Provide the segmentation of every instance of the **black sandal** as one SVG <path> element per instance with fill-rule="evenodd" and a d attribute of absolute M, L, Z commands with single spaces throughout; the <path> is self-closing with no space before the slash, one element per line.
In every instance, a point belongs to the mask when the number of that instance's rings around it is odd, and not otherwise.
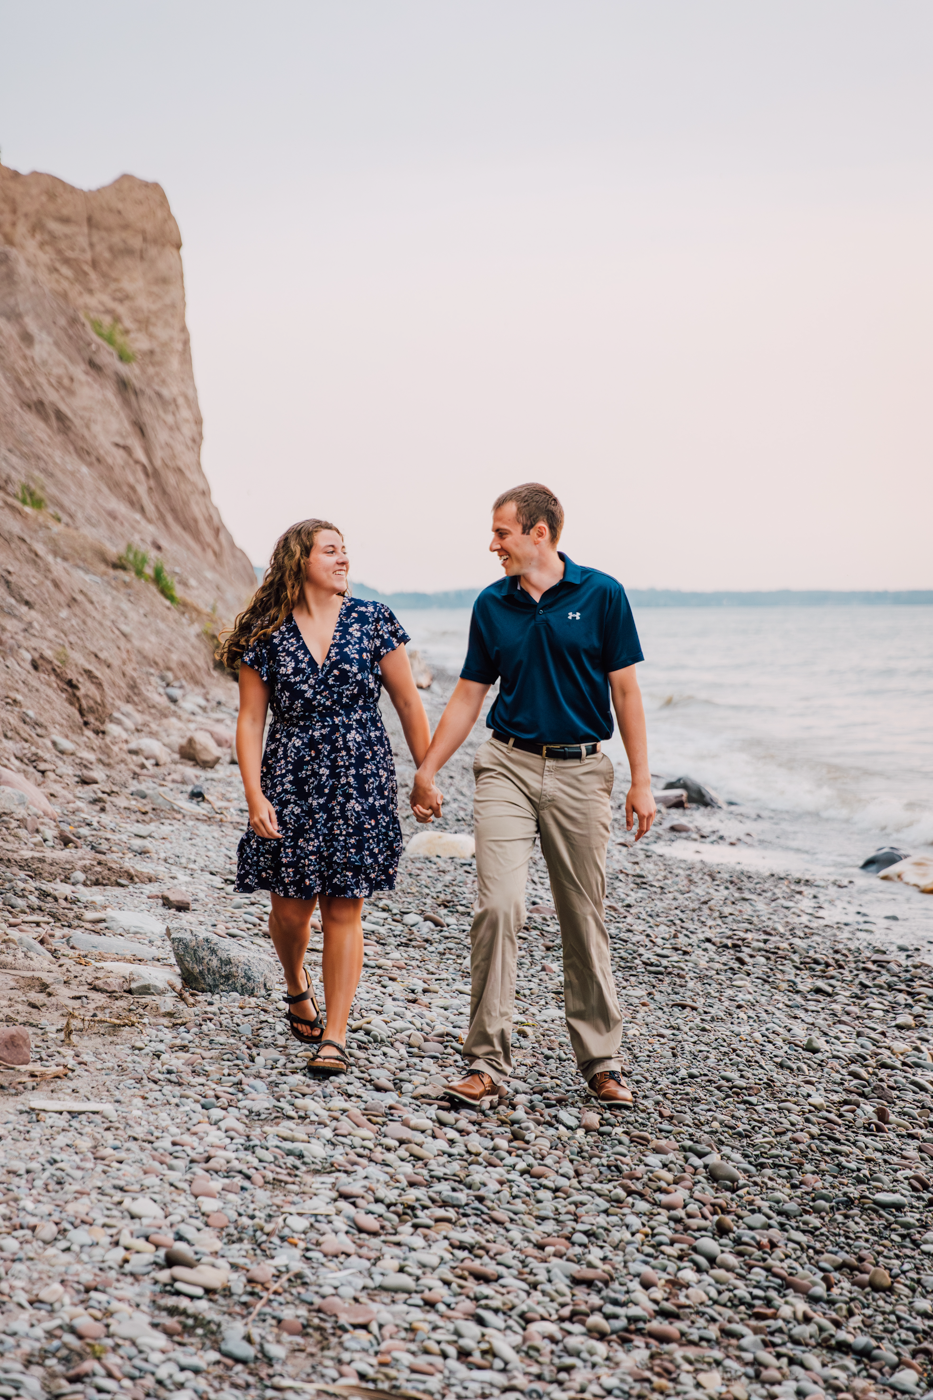
<path fill-rule="evenodd" d="M 316 1043 L 308 1063 L 308 1070 L 327 1075 L 343 1074 L 350 1068 L 351 1062 L 345 1046 L 329 1039 L 322 1039 Z M 339 1057 L 329 1057 L 324 1060 L 320 1060 L 320 1052 L 324 1046 L 329 1046 L 335 1049 Z"/>
<path fill-rule="evenodd" d="M 290 1006 L 309 999 L 314 1010 L 314 1019 L 310 1021 L 296 1015 L 289 1009 L 285 1012 L 292 1035 L 302 1044 L 313 1047 L 319 1044 L 325 1029 L 318 1004 L 311 990 L 311 980 L 306 970 L 307 986 L 305 991 L 296 995 L 283 994 L 283 1000 Z M 313 1034 L 303 1033 L 298 1027 L 308 1027 Z"/>

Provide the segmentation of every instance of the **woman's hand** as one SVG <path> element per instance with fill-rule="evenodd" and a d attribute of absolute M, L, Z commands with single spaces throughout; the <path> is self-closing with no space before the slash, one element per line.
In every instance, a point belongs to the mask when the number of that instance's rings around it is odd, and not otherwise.
<path fill-rule="evenodd" d="M 250 800 L 248 805 L 250 826 L 258 836 L 267 839 L 282 839 L 278 828 L 276 813 L 272 805 L 264 795 L 260 794 L 256 799 Z"/>

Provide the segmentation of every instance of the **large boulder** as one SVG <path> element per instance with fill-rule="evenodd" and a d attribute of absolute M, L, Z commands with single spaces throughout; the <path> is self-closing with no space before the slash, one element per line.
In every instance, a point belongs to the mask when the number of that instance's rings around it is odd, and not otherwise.
<path fill-rule="evenodd" d="M 467 833 L 456 833 L 427 830 L 416 832 L 411 838 L 406 848 L 406 854 L 412 856 L 470 859 L 475 854 L 475 842 L 473 836 Z"/>
<path fill-rule="evenodd" d="M 902 860 L 881 871 L 879 878 L 886 880 L 896 880 L 915 887 L 924 893 L 933 894 L 933 856 L 917 855 Z"/>
<path fill-rule="evenodd" d="M 433 683 L 433 674 L 418 649 L 410 649 L 408 655 L 413 677 L 417 688 L 422 689 L 429 689 Z"/>
<path fill-rule="evenodd" d="M 34 784 L 22 775 L 0 767 L 0 789 L 6 789 L 21 793 L 25 797 L 27 804 L 48 818 L 57 819 L 57 814 L 44 793 Z"/>
<path fill-rule="evenodd" d="M 882 871 L 902 861 L 909 859 L 909 854 L 892 847 L 883 847 L 878 849 L 862 863 L 859 868 L 869 874 L 877 875 Z"/>
<path fill-rule="evenodd" d="M 185 762 L 191 762 L 204 769 L 212 769 L 220 762 L 222 755 L 221 751 L 211 734 L 206 730 L 196 730 L 187 736 L 179 748 L 179 755 Z"/>
<path fill-rule="evenodd" d="M 684 776 L 679 777 L 664 784 L 663 790 L 672 790 L 679 789 L 684 791 L 688 803 L 695 806 L 710 807 L 720 807 L 724 804 L 717 795 L 692 778 Z"/>
<path fill-rule="evenodd" d="M 274 994 L 281 989 L 282 979 L 278 964 L 260 954 L 240 948 L 227 939 L 204 933 L 177 931 L 169 935 L 174 956 L 186 984 L 194 990 L 205 992 L 234 992 L 246 996 Z"/>

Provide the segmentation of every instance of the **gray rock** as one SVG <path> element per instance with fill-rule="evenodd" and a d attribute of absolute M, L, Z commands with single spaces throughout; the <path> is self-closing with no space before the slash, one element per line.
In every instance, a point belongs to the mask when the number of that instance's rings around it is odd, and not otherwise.
<path fill-rule="evenodd" d="M 167 933 L 166 921 L 147 912 L 110 910 L 105 913 L 104 924 L 109 931 L 118 933 L 143 936 L 158 939 Z"/>
<path fill-rule="evenodd" d="M 872 1204 L 884 1209 L 904 1209 L 908 1203 L 905 1197 L 892 1193 L 880 1192 L 872 1196 Z"/>
<path fill-rule="evenodd" d="M 280 988 L 282 980 L 278 965 L 262 955 L 231 946 L 229 941 L 210 934 L 180 931 L 170 934 L 170 943 L 178 966 L 187 985 L 198 991 L 209 992 L 234 992 L 246 996 L 274 995 Z"/>
<path fill-rule="evenodd" d="M 71 947 L 84 952 L 96 952 L 118 957 L 129 957 L 161 959 L 165 957 L 165 949 L 146 943 L 131 941 L 124 939 L 75 932 L 69 935 L 68 940 Z"/>
<path fill-rule="evenodd" d="M 695 1248 L 696 1253 L 708 1261 L 713 1262 L 717 1260 L 721 1252 L 719 1244 L 711 1238 L 702 1237 L 696 1240 Z"/>
<path fill-rule="evenodd" d="M 51 958 L 52 954 L 37 941 L 28 935 L 22 934 L 16 934 L 16 941 L 19 947 L 24 951 L 34 956 L 45 958 Z"/>
<path fill-rule="evenodd" d="M 892 847 L 885 847 L 878 849 L 861 864 L 860 869 L 870 874 L 877 874 L 904 859 L 908 859 L 908 854 Z"/>
<path fill-rule="evenodd" d="M 709 1165 L 708 1172 L 711 1179 L 717 1182 L 738 1183 L 741 1179 L 741 1174 L 736 1167 L 721 1161 L 715 1161 Z"/>
<path fill-rule="evenodd" d="M 248 1364 L 253 1362 L 256 1357 L 256 1351 L 242 1336 L 235 1334 L 227 1334 L 222 1340 L 219 1347 L 221 1354 L 234 1361 Z"/>

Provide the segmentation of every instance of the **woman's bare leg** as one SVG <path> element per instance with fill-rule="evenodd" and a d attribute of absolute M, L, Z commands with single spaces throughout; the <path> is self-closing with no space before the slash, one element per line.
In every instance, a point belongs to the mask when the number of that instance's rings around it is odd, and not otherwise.
<path fill-rule="evenodd" d="M 363 962 L 363 938 L 361 920 L 363 900 L 322 896 L 319 901 L 323 934 L 323 980 L 326 1005 L 326 1022 L 325 1037 L 345 1046 L 350 1011 L 360 978 Z M 324 1047 L 318 1058 L 340 1058 L 328 1047 Z"/>
<path fill-rule="evenodd" d="M 271 897 L 272 908 L 269 919 L 270 935 L 283 969 L 288 994 L 293 996 L 310 989 L 310 980 L 303 969 L 310 937 L 310 921 L 316 905 L 316 899 L 305 900 L 281 897 L 273 893 Z M 310 999 L 292 1004 L 291 1009 L 295 1015 L 311 1021 L 315 1017 Z M 310 1036 L 306 1036 L 309 1044 L 313 1043 Z"/>

